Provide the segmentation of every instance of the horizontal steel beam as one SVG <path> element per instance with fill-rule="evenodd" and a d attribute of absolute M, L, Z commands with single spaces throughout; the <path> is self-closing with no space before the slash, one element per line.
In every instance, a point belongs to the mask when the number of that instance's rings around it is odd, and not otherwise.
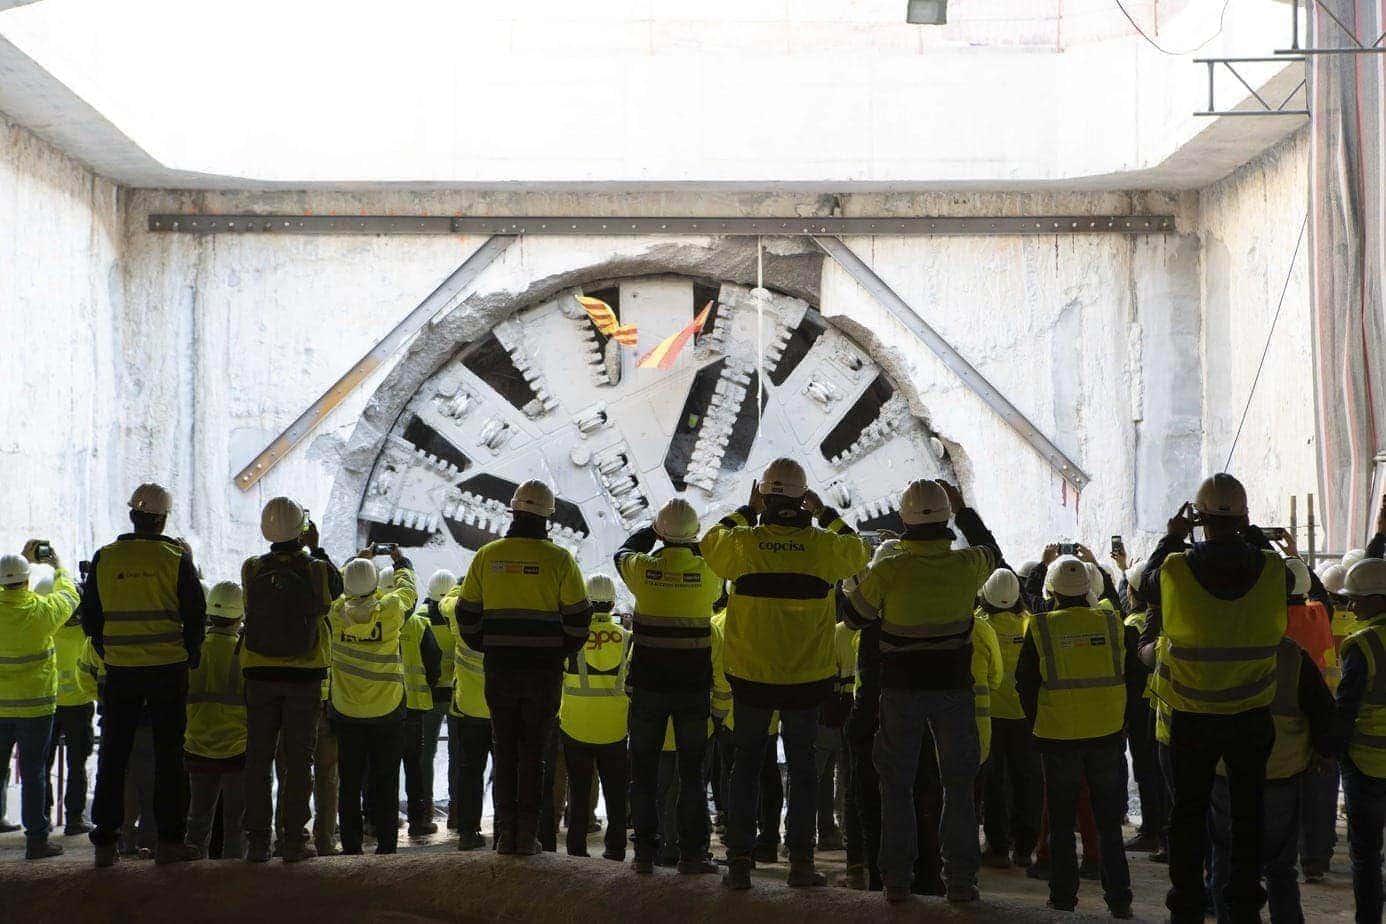
<path fill-rule="evenodd" d="M 810 236 L 901 235 L 1047 235 L 1103 233 L 1144 234 L 1174 232 L 1176 223 L 1172 215 L 1060 215 L 972 217 L 946 216 L 910 217 L 769 217 L 650 217 L 380 216 L 152 214 L 148 217 L 148 231 L 202 234 L 260 233 L 277 234 L 474 234 L 599 236 L 604 235 L 806 235 Z"/>
<path fill-rule="evenodd" d="M 921 341 L 979 397 L 1039 453 L 1058 474 L 1080 491 L 1090 480 L 1088 475 L 1044 434 L 965 358 L 930 325 L 863 260 L 844 241 L 832 236 L 815 236 L 814 242 L 837 263 L 883 307 Z"/>
<path fill-rule="evenodd" d="M 486 240 L 431 293 L 393 328 L 234 478 L 235 482 L 242 491 L 249 490 L 276 465 L 358 386 L 416 333 L 461 295 L 482 272 L 514 242 L 515 236 L 497 235 Z"/>

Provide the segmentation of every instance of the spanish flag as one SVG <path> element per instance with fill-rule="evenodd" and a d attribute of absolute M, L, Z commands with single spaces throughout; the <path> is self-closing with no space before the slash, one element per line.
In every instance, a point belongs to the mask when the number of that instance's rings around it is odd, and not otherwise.
<path fill-rule="evenodd" d="M 696 334 L 701 332 L 707 320 L 714 302 L 709 301 L 695 319 L 681 330 L 665 339 L 637 361 L 637 368 L 651 368 L 664 370 L 670 369 L 689 340 Z"/>
<path fill-rule="evenodd" d="M 634 348 L 638 340 L 638 328 L 634 325 L 620 325 L 612 308 L 600 299 L 583 296 L 576 296 L 578 302 L 582 305 L 597 330 L 604 335 L 614 339 L 623 346 Z"/>

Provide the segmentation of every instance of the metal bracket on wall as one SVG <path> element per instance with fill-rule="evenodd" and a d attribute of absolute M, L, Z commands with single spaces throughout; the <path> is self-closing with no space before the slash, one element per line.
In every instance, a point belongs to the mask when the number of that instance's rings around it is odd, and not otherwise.
<path fill-rule="evenodd" d="M 1175 232 L 1176 224 L 1172 215 L 1056 215 L 971 217 L 951 216 L 899 217 L 633 217 L 629 216 L 565 217 L 527 216 L 325 216 L 225 214 L 150 214 L 147 223 L 148 231 L 161 233 L 330 235 L 341 234 L 500 234 L 605 236 L 610 235 L 724 235 L 728 236 L 849 235 L 1048 235 L 1105 233 L 1154 234 Z"/>
<path fill-rule="evenodd" d="M 1040 454 L 1058 474 L 1080 491 L 1090 480 L 1089 476 L 1032 423 L 993 385 L 940 335 L 840 238 L 832 236 L 816 236 L 813 241 L 840 266 L 880 304 L 917 337 L 976 394 Z"/>
<path fill-rule="evenodd" d="M 1298 93 L 1306 88 L 1306 80 L 1302 79 L 1278 104 L 1274 105 L 1252 86 L 1237 69 L 1235 65 L 1253 63 L 1282 63 L 1304 62 L 1304 57 L 1243 57 L 1239 58 L 1196 58 L 1193 62 L 1208 65 L 1208 102 L 1206 110 L 1193 112 L 1197 116 L 1310 116 L 1308 107 L 1289 109 L 1285 108 Z M 1217 65 L 1223 65 L 1252 96 L 1259 105 L 1244 109 L 1216 110 L 1215 95 Z"/>
<path fill-rule="evenodd" d="M 512 235 L 496 235 L 487 239 L 429 295 L 395 326 L 235 477 L 235 483 L 243 491 L 249 490 L 315 428 L 319 423 L 392 354 L 435 317 L 454 302 L 481 273 L 515 241 Z"/>
<path fill-rule="evenodd" d="M 1377 54 L 1386 53 L 1386 30 L 1370 45 L 1364 45 L 1357 37 L 1353 28 L 1346 24 L 1321 0 L 1290 0 L 1292 21 L 1290 48 L 1276 49 L 1276 55 L 1329 55 L 1352 54 Z M 1300 46 L 1299 35 L 1300 12 L 1301 1 L 1306 5 L 1306 12 L 1322 13 L 1333 22 L 1352 44 L 1344 47 L 1319 47 L 1305 48 Z"/>

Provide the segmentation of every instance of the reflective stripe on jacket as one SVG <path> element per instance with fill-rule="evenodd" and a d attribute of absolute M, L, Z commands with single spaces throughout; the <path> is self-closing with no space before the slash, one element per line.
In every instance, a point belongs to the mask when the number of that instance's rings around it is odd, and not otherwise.
<path fill-rule="evenodd" d="M 475 553 L 464 580 L 447 595 L 455 599 L 455 614 L 460 635 L 480 637 L 482 650 L 488 654 L 498 652 L 555 658 L 581 647 L 587 635 L 591 615 L 584 580 L 575 560 L 567 550 L 546 539 L 507 537 L 487 544 Z"/>
<path fill-rule="evenodd" d="M 1019 613 L 1007 611 L 988 613 L 977 610 L 978 619 L 987 623 L 993 630 L 1001 657 L 1002 673 L 1000 683 L 991 693 L 991 714 L 993 718 L 1016 720 L 1026 718 L 1016 687 L 1015 672 L 1030 618 L 1028 611 L 1023 610 Z"/>
<path fill-rule="evenodd" d="M 1037 738 L 1068 740 L 1101 738 L 1121 731 L 1124 725 L 1126 699 L 1125 676 L 1125 627 L 1120 615 L 1106 608 L 1072 607 L 1031 616 L 1030 632 L 1035 638 L 1041 677 L 1034 734 Z"/>
<path fill-rule="evenodd" d="M 411 613 L 417 600 L 413 572 L 407 568 L 397 568 L 394 574 L 394 588 L 388 593 L 377 592 L 364 598 L 341 597 L 333 603 L 329 616 L 332 632 L 332 663 L 331 706 L 336 713 L 347 719 L 369 719 L 384 716 L 399 708 L 404 698 L 404 673 L 400 647 L 400 634 L 407 614 Z"/>
<path fill-rule="evenodd" d="M 205 634 L 198 666 L 189 672 L 186 713 L 187 717 L 184 750 L 191 755 L 211 759 L 224 759 L 242 755 L 246 751 L 247 725 L 241 655 L 237 628 L 212 625 Z"/>
<path fill-rule="evenodd" d="M 101 549 L 94 562 L 94 575 L 104 618 L 101 643 L 105 661 L 109 667 L 142 667 L 185 663 L 188 658 L 179 606 L 178 583 L 184 550 L 168 539 L 129 536 L 119 539 Z"/>
<path fill-rule="evenodd" d="M 432 691 L 428 683 L 420 648 L 423 634 L 430 631 L 428 618 L 417 612 L 404 621 L 400 634 L 400 646 L 405 686 L 406 709 L 427 711 L 433 708 Z"/>
<path fill-rule="evenodd" d="M 1376 778 L 1386 778 L 1386 622 L 1373 621 L 1349 636 L 1343 643 L 1344 655 L 1351 648 L 1357 648 L 1366 663 L 1368 678 L 1349 742 L 1348 754 L 1352 761 L 1363 773 Z"/>
<path fill-rule="evenodd" d="M 974 683 L 974 705 L 979 736 L 981 758 L 979 763 L 984 763 L 989 758 L 992 736 L 992 706 L 1003 677 L 1002 655 L 995 631 L 986 620 L 976 619 L 973 633 L 972 671 Z"/>
<path fill-rule="evenodd" d="M 71 616 L 78 604 L 78 594 L 75 586 L 65 571 L 56 570 L 53 591 L 46 595 L 36 594 L 26 588 L 0 589 L 0 717 L 17 718 L 35 718 L 54 714 L 58 700 L 58 669 L 54 635 Z"/>
<path fill-rule="evenodd" d="M 612 744 L 626 738 L 629 701 L 626 690 L 625 678 L 631 641 L 628 632 L 612 622 L 609 613 L 596 613 L 593 617 L 586 645 L 583 650 L 569 656 L 565 663 L 559 720 L 563 733 L 576 741 L 596 745 Z"/>

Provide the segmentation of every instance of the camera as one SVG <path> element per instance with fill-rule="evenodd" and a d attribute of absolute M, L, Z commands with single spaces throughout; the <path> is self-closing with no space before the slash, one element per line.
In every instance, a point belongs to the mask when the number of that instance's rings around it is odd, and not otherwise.
<path fill-rule="evenodd" d="M 53 552 L 51 544 L 46 542 L 40 542 L 35 545 L 34 553 L 35 561 L 42 563 L 50 562 L 53 556 Z"/>
<path fill-rule="evenodd" d="M 1078 548 L 1078 544 L 1074 542 L 1059 543 L 1059 551 L 1060 555 L 1073 556 L 1077 554 Z"/>
<path fill-rule="evenodd" d="M 377 542 L 371 544 L 370 551 L 373 556 L 390 556 L 399 548 L 398 543 L 381 543 Z"/>
<path fill-rule="evenodd" d="M 1125 554 L 1124 541 L 1120 535 L 1113 535 L 1111 538 L 1111 553 L 1113 557 L 1118 557 Z"/>
<path fill-rule="evenodd" d="M 79 562 L 79 573 L 83 581 L 85 582 L 90 573 L 92 565 L 90 561 L 84 560 Z"/>

